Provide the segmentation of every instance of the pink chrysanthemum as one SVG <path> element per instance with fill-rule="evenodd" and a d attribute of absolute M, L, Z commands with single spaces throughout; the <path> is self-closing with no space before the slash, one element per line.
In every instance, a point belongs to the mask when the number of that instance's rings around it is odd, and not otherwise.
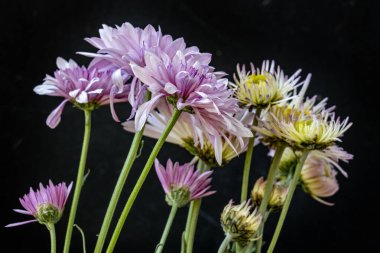
<path fill-rule="evenodd" d="M 61 115 L 65 105 L 69 101 L 79 108 L 85 110 L 92 110 L 100 106 L 112 103 L 120 102 L 124 102 L 128 100 L 128 90 L 126 89 L 112 97 L 110 95 L 112 92 L 112 84 L 111 71 L 102 71 L 94 67 L 85 68 L 84 66 L 80 67 L 75 61 L 71 60 L 67 61 L 61 58 L 57 58 L 57 62 L 58 70 L 54 71 L 54 76 L 47 75 L 42 84 L 35 87 L 34 90 L 38 95 L 46 95 L 62 97 L 64 98 L 63 102 L 49 115 L 46 122 L 49 127 L 54 128 L 58 125 L 61 119 Z M 112 105 L 110 110 L 113 110 Z"/>
<path fill-rule="evenodd" d="M 212 171 L 200 172 L 199 170 L 195 170 L 193 165 L 189 164 L 189 163 L 181 165 L 177 162 L 173 164 L 173 163 L 170 159 L 167 161 L 166 168 L 156 159 L 155 162 L 155 168 L 159 179 L 166 194 L 166 200 L 169 205 L 176 205 L 177 207 L 181 207 L 193 200 L 205 197 L 215 193 L 215 191 L 209 191 L 210 187 Z"/>
<path fill-rule="evenodd" d="M 57 223 L 60 219 L 63 213 L 66 202 L 72 187 L 72 183 L 67 187 L 65 182 L 54 185 L 49 179 L 49 184 L 45 188 L 40 182 L 40 189 L 35 191 L 31 187 L 29 193 L 24 195 L 19 201 L 25 210 L 18 209 L 14 209 L 15 212 L 28 215 L 34 216 L 35 219 L 16 223 L 9 224 L 5 227 L 12 227 L 22 225 L 33 222 L 38 222 L 45 225 Z"/>
<path fill-rule="evenodd" d="M 135 126 L 137 131 L 142 128 L 151 110 L 153 110 L 161 98 L 165 98 L 178 109 L 193 114 L 196 121 L 195 125 L 211 138 L 214 137 L 212 143 L 216 150 L 222 148 L 220 135 L 226 138 L 225 133 L 227 132 L 239 137 L 252 137 L 251 131 L 247 128 L 238 120 L 232 116 L 239 111 L 237 100 L 232 97 L 234 91 L 229 89 L 227 79 L 222 78 L 225 73 L 213 72 L 214 69 L 208 65 L 211 59 L 211 55 L 193 55 L 187 58 L 181 51 L 178 51 L 173 58 L 163 52 L 159 52 L 159 56 L 146 51 L 145 58 L 146 67 L 141 67 L 135 64 L 131 64 L 133 72 L 141 81 L 147 85 L 153 96 L 151 100 L 140 106 L 136 114 Z"/>
<path fill-rule="evenodd" d="M 187 47 L 182 37 L 175 40 L 169 35 L 163 35 L 160 29 L 156 30 L 153 26 L 149 25 L 143 29 L 132 25 L 127 22 L 115 28 L 104 25 L 99 31 L 99 37 L 86 38 L 87 42 L 99 49 L 97 53 L 79 52 L 80 54 L 94 58 L 93 65 L 107 69 L 112 68 L 117 68 L 113 75 L 114 83 L 117 88 L 117 92 L 121 92 L 125 86 L 131 85 L 125 81 L 129 80 L 129 77 L 134 76 L 130 66 L 130 62 L 142 67 L 145 66 L 145 52 L 150 51 L 152 52 L 158 50 L 165 52 L 168 56 L 173 57 L 179 49 L 187 56 L 194 54 L 199 54 L 199 49 L 196 47 Z M 136 91 L 128 97 L 133 109 L 130 118 L 134 116 L 135 111 L 143 99 L 145 92 L 145 86 L 139 85 L 134 86 L 129 89 Z M 119 121 L 116 115 L 113 115 L 115 120 Z"/>

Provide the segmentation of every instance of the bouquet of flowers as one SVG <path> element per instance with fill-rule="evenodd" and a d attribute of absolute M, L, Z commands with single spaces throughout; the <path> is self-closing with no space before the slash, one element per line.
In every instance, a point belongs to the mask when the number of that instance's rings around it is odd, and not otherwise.
<path fill-rule="evenodd" d="M 175 39 L 150 25 L 142 29 L 125 22 L 122 26 L 111 27 L 104 25 L 99 31 L 99 37 L 87 38 L 88 42 L 96 48 L 96 52 L 79 52 L 79 54 L 93 59 L 88 66 L 80 66 L 73 60 L 57 59 L 57 69 L 53 75 L 46 75 L 44 82 L 33 89 L 37 94 L 61 97 L 62 101 L 48 116 L 46 123 L 52 130 L 59 125 L 64 107 L 67 103 L 84 112 L 84 133 L 82 150 L 75 184 L 49 182 L 47 186 L 41 184 L 37 190 L 32 189 L 19 200 L 24 209 L 14 209 L 18 213 L 33 216 L 32 220 L 6 225 L 12 227 L 32 222 L 38 222 L 46 226 L 51 235 L 51 253 L 57 252 L 55 226 L 63 215 L 68 197 L 73 190 L 63 252 L 69 252 L 78 204 L 86 177 L 85 170 L 91 130 L 91 114 L 101 106 L 109 106 L 113 119 L 120 123 L 119 116 L 114 107 L 115 103 L 130 103 L 131 112 L 121 124 L 125 130 L 135 134 L 102 221 L 94 252 L 113 252 L 125 222 L 142 187 L 153 166 L 165 194 L 165 199 L 171 209 L 160 240 L 153 252 L 163 252 L 178 209 L 189 206 L 186 224 L 183 230 L 180 253 L 192 253 L 199 213 L 203 198 L 217 193 L 211 186 L 214 169 L 227 165 L 233 158 L 244 157 L 240 200 L 231 200 L 224 208 L 220 216 L 221 230 L 226 235 L 217 252 L 261 253 L 265 247 L 268 253 L 273 252 L 279 237 L 295 191 L 298 187 L 322 204 L 334 205 L 325 199 L 335 194 L 339 188 L 336 176 L 338 172 L 347 175 L 338 162 L 347 162 L 354 157 L 337 145 L 351 125 L 348 118 L 341 119 L 335 115 L 334 107 L 327 107 L 327 99 L 320 99 L 316 96 L 307 97 L 306 93 L 311 79 L 310 73 L 303 79 L 300 70 L 289 76 L 273 61 L 264 61 L 260 67 L 238 65 L 232 81 L 226 78 L 227 74 L 210 66 L 212 54 L 200 52 L 196 46 L 188 47 L 183 38 Z M 144 152 L 142 144 L 143 135 L 157 140 L 119 217 L 114 217 L 115 211 L 128 176 L 140 152 Z M 267 146 L 271 162 L 266 178 L 258 178 L 253 186 L 249 185 L 250 173 L 254 147 L 259 144 Z M 157 158 L 166 141 L 187 150 L 194 158 L 187 163 L 181 164 L 170 159 L 164 163 Z M 275 211 L 280 213 L 274 233 L 271 238 L 264 238 L 263 233 L 267 221 Z M 82 228 L 77 227 L 83 235 L 83 253 L 87 249 Z M 118 218 L 116 226 L 112 229 L 111 221 Z M 268 243 L 263 247 L 264 240 Z"/>

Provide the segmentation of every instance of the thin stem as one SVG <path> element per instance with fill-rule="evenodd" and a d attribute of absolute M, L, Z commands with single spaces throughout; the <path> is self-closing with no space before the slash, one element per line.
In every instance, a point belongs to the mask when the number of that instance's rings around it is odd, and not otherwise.
<path fill-rule="evenodd" d="M 106 212 L 100 232 L 98 238 L 95 249 L 94 253 L 99 253 L 102 251 L 106 238 L 113 216 L 118 202 L 124 186 L 127 178 L 134 162 L 136 158 L 137 153 L 139 150 L 139 146 L 141 142 L 143 135 L 144 127 L 142 130 L 136 133 L 133 140 L 123 167 L 120 174 L 116 184 L 110 201 Z"/>
<path fill-rule="evenodd" d="M 89 144 L 90 139 L 91 127 L 91 111 L 85 109 L 85 126 L 84 135 L 81 154 L 77 177 L 75 185 L 75 189 L 72 203 L 67 227 L 65 240 L 64 247 L 64 253 L 68 253 L 69 251 L 74 223 L 81 191 L 83 185 L 83 181 L 86 162 Z"/>
<path fill-rule="evenodd" d="M 74 224 L 74 227 L 76 227 L 80 233 L 82 238 L 82 243 L 83 253 L 86 253 L 86 244 L 85 235 L 82 229 L 76 224 Z"/>
<path fill-rule="evenodd" d="M 288 193 L 278 221 L 273 237 L 268 249 L 267 253 L 271 253 L 273 252 L 280 234 L 283 225 L 290 205 L 293 196 L 297 185 L 298 184 L 302 168 L 307 157 L 310 151 L 308 150 L 304 150 L 301 157 L 296 167 L 293 178 L 290 184 Z"/>
<path fill-rule="evenodd" d="M 168 236 L 170 230 L 178 208 L 176 205 L 173 205 L 170 212 L 165 228 L 159 243 L 156 248 L 156 253 L 161 253 L 163 249 Z"/>
<path fill-rule="evenodd" d="M 186 225 L 186 237 L 185 235 L 186 243 L 186 253 L 192 253 L 193 249 L 195 235 L 197 224 L 199 214 L 201 206 L 202 200 L 198 199 L 191 202 L 189 211 L 188 218 Z M 210 168 L 208 165 L 201 160 L 199 160 L 198 165 L 199 170 L 202 172 L 209 170 Z"/>
<path fill-rule="evenodd" d="M 269 200 L 273 187 L 275 179 L 276 174 L 281 160 L 281 158 L 286 147 L 284 144 L 280 144 L 277 149 L 271 163 L 266 181 L 266 185 L 263 198 L 260 205 L 259 209 L 259 213 L 264 217 L 267 210 L 267 205 L 268 207 Z M 264 230 L 263 229 L 264 223 L 262 223 L 259 228 L 261 238 L 258 242 L 256 251 L 261 253 L 262 242 L 261 244 Z"/>
<path fill-rule="evenodd" d="M 228 246 L 231 241 L 232 238 L 230 234 L 226 234 L 226 235 L 222 243 L 219 248 L 218 253 L 223 253 L 227 250 Z"/>
<path fill-rule="evenodd" d="M 161 136 L 156 143 L 141 173 L 139 178 L 134 187 L 130 195 L 119 219 L 108 246 L 107 251 L 109 253 L 113 252 L 115 246 L 124 224 L 128 216 L 136 198 L 140 190 L 148 175 L 156 157 L 164 144 L 167 137 L 174 126 L 180 115 L 182 111 L 175 108 L 173 114 L 164 131 Z"/>
<path fill-rule="evenodd" d="M 271 211 L 270 210 L 266 212 L 262 225 L 259 229 L 259 233 L 257 234 L 261 235 L 258 239 L 256 245 L 256 253 L 261 253 L 261 250 L 263 242 L 263 233 L 265 224 L 269 216 Z"/>
<path fill-rule="evenodd" d="M 56 253 L 56 237 L 55 226 L 54 224 L 50 224 L 48 225 L 47 226 L 50 234 L 51 244 L 51 253 Z"/>
<path fill-rule="evenodd" d="M 242 182 L 241 197 L 241 202 L 243 202 L 247 199 L 249 183 L 249 173 L 250 175 L 252 157 L 254 149 L 254 144 L 256 135 L 256 131 L 252 131 L 253 136 L 254 137 L 250 138 L 245 156 L 245 160 L 244 165 Z M 261 108 L 257 108 L 256 111 L 253 123 L 253 126 L 257 126 L 258 122 L 258 118 L 260 117 L 261 112 Z"/>

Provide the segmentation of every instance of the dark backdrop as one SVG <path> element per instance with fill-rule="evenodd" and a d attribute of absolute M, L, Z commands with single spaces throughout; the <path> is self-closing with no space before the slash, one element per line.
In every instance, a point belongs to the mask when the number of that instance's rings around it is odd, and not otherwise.
<path fill-rule="evenodd" d="M 197 45 L 201 50 L 213 53 L 213 66 L 232 74 L 237 63 L 260 62 L 264 59 L 275 59 L 289 74 L 302 67 L 304 76 L 309 72 L 314 73 L 308 95 L 318 94 L 329 97 L 330 105 L 335 104 L 339 115 L 350 116 L 354 124 L 344 138 L 343 147 L 355 155 L 354 161 L 344 167 L 349 173 L 348 180 L 339 175 L 341 189 L 333 199 L 337 205 L 333 207 L 323 206 L 298 190 L 278 244 L 277 252 L 379 252 L 380 248 L 375 240 L 379 234 L 368 229 L 378 227 L 375 206 L 378 202 L 379 146 L 377 92 L 378 84 L 377 69 L 374 64 L 378 57 L 378 34 L 377 11 L 370 1 L 345 0 L 333 1 L 286 1 L 274 0 L 252 1 L 236 0 L 228 2 L 192 1 L 89 1 L 14 1 L 1 0 L 0 77 L 2 97 L 0 101 L 1 125 L 1 231 L 1 252 L 49 252 L 49 236 L 44 227 L 34 224 L 8 229 L 2 227 L 7 224 L 28 218 L 13 212 L 12 208 L 19 208 L 18 198 L 28 191 L 29 186 L 37 187 L 38 182 L 74 180 L 82 143 L 83 114 L 67 105 L 60 125 L 54 131 L 45 126 L 45 119 L 53 108 L 59 104 L 59 99 L 34 94 L 32 88 L 41 82 L 45 74 L 55 71 L 55 57 L 73 58 L 82 64 L 88 64 L 88 59 L 75 54 L 76 51 L 90 51 L 94 49 L 84 41 L 84 37 L 95 36 L 102 24 L 115 25 L 127 21 L 137 26 L 151 24 L 176 37 L 184 37 L 189 45 Z M 132 139 L 132 134 L 126 132 L 112 120 L 108 108 L 103 108 L 93 113 L 93 130 L 87 166 L 92 170 L 83 191 L 76 222 L 85 230 L 90 253 L 93 247 L 98 230 L 115 182 Z M 155 175 L 151 172 L 131 213 L 117 246 L 117 252 L 154 252 L 170 208 L 165 204 L 163 192 Z M 228 166 L 215 172 L 213 184 L 218 193 L 204 201 L 195 242 L 195 252 L 215 252 L 224 236 L 219 224 L 219 214 L 230 198 L 239 199 L 243 158 L 239 157 Z M 179 252 L 180 236 L 187 211 L 185 207 L 179 212 L 166 247 L 166 252 Z M 126 188 L 120 203 L 124 203 L 155 141 L 146 139 L 143 153 L 128 179 Z M 191 159 L 187 152 L 167 143 L 158 157 L 163 161 L 169 157 L 185 163 Z M 255 178 L 267 168 L 269 162 L 264 148 L 259 147 L 255 152 L 253 165 Z M 58 226 L 58 246 L 62 246 L 68 210 Z M 74 229 L 72 252 L 81 252 L 80 234 Z M 123 105 L 117 109 L 126 115 L 128 109 Z"/>

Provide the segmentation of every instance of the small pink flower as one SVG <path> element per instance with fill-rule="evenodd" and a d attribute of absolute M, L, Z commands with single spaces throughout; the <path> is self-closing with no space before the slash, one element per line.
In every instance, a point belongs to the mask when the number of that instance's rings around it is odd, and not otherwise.
<path fill-rule="evenodd" d="M 40 189 L 35 191 L 31 187 L 29 193 L 24 195 L 19 201 L 25 210 L 19 209 L 14 209 L 15 212 L 28 215 L 34 216 L 35 219 L 16 223 L 9 224 L 5 227 L 12 227 L 22 225 L 33 222 L 38 222 L 46 225 L 50 224 L 54 224 L 59 221 L 63 213 L 66 202 L 72 187 L 72 183 L 67 187 L 65 182 L 59 183 L 58 185 L 54 185 L 49 179 L 49 185 L 46 186 L 46 189 L 40 182 Z"/>
<path fill-rule="evenodd" d="M 60 123 L 61 115 L 65 105 L 69 101 L 81 109 L 92 110 L 102 105 L 111 104 L 118 102 L 124 102 L 128 100 L 128 96 L 129 90 L 125 89 L 117 94 L 113 95 L 116 91 L 113 91 L 111 72 L 110 70 L 104 71 L 92 66 L 87 68 L 83 66 L 81 68 L 75 61 L 71 60 L 67 61 L 61 58 L 57 58 L 57 63 L 58 69 L 54 73 L 54 77 L 49 75 L 46 76 L 43 83 L 35 87 L 34 90 L 38 95 L 45 95 L 63 97 L 64 99 L 61 103 L 48 117 L 46 122 L 49 127 L 54 128 Z M 112 106 L 110 110 L 114 110 Z"/>
<path fill-rule="evenodd" d="M 155 168 L 159 179 L 164 190 L 166 194 L 166 200 L 169 205 L 177 205 L 177 207 L 181 207 L 185 205 L 191 201 L 197 199 L 214 194 L 216 191 L 209 191 L 210 187 L 212 171 L 201 172 L 198 170 L 194 170 L 194 166 L 188 163 L 181 165 L 177 162 L 173 164 L 173 163 L 170 159 L 167 161 L 166 168 L 156 159 L 155 162 Z"/>

